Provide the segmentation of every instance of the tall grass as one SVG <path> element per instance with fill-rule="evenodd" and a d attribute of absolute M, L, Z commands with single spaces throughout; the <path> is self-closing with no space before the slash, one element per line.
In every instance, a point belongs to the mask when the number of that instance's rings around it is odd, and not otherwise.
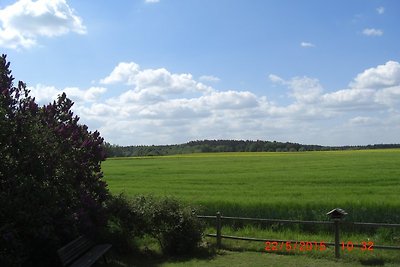
<path fill-rule="evenodd" d="M 400 223 L 400 149 L 388 150 L 276 153 L 231 153 L 197 154 L 158 157 L 125 158 L 109 159 L 103 163 L 102 168 L 111 192 L 116 193 L 124 192 L 129 196 L 141 194 L 151 194 L 155 196 L 171 196 L 199 207 L 201 214 L 213 215 L 218 211 L 227 216 L 286 219 L 309 220 L 329 220 L 326 213 L 337 206 L 349 212 L 345 219 L 346 221 Z M 236 221 L 224 221 L 223 234 L 252 237 L 332 242 L 334 238 L 331 226 L 264 224 L 246 224 Z M 349 240 L 359 242 L 369 239 L 379 244 L 400 246 L 400 230 L 342 227 L 341 240 Z M 389 251 L 377 250 L 369 254 L 360 251 L 342 252 L 346 259 L 358 259 L 368 262 L 400 262 L 399 251 Z M 230 249 L 263 251 L 264 247 L 263 243 L 227 240 L 223 239 L 223 245 Z M 329 248 L 326 252 L 315 251 L 306 253 L 315 257 L 334 258 L 333 248 Z M 215 232 L 212 219 L 206 232 Z"/>
<path fill-rule="evenodd" d="M 225 224 L 222 229 L 222 234 L 247 237 L 254 237 L 267 239 L 288 240 L 295 240 L 313 243 L 312 250 L 308 250 L 300 251 L 299 246 L 293 250 L 294 243 L 292 243 L 292 250 L 288 251 L 285 245 L 277 251 L 271 251 L 272 253 L 285 254 L 307 255 L 316 258 L 335 259 L 334 246 L 327 246 L 325 250 L 321 251 L 319 246 L 314 243 L 320 244 L 320 242 L 334 242 L 334 233 L 326 231 L 315 233 L 304 232 L 293 229 L 263 228 L 252 226 L 247 226 L 240 228 L 236 228 Z M 388 263 L 400 264 L 400 256 L 399 251 L 391 250 L 374 249 L 373 251 L 362 250 L 357 248 L 350 250 L 340 248 L 340 253 L 342 258 L 348 261 L 354 261 Z M 376 234 L 363 233 L 341 233 L 341 241 L 345 243 L 350 242 L 354 244 L 362 244 L 362 242 L 371 241 L 376 245 L 400 245 L 394 241 L 390 242 L 387 238 L 382 236 L 381 230 Z M 238 240 L 222 239 L 222 247 L 229 250 L 246 251 L 252 251 L 265 252 L 266 245 L 264 242 L 244 241 Z M 207 238 L 207 241 L 212 244 L 216 243 L 215 238 Z M 215 233 L 215 228 L 208 228 L 206 232 Z"/>
<path fill-rule="evenodd" d="M 124 192 L 128 195 L 151 194 L 158 196 L 169 195 L 202 207 L 203 214 L 213 214 L 217 211 L 221 211 L 223 215 L 230 216 L 313 220 L 327 220 L 326 213 L 336 207 L 344 208 L 349 214 L 346 219 L 350 221 L 381 222 L 400 223 L 400 169 L 398 165 L 400 161 L 400 149 L 385 150 L 276 153 L 229 153 L 197 154 L 159 157 L 125 158 L 109 159 L 103 163 L 102 168 L 111 191 L 115 193 Z"/>

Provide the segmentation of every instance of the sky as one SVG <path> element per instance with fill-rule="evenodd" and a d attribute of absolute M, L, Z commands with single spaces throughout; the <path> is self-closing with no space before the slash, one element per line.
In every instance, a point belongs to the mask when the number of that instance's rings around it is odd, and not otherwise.
<path fill-rule="evenodd" d="M 15 79 L 24 81 L 39 104 L 43 105 L 53 101 L 64 91 L 74 102 L 73 111 L 91 131 L 98 130 L 107 142 L 120 145 L 151 145 L 184 143 L 192 140 L 215 139 L 263 140 L 325 145 L 362 145 L 400 142 L 400 0 L 305 0 L 301 1 L 277 0 L 123 0 L 114 1 L 98 0 L 0 0 L 0 53 L 7 54 Z"/>

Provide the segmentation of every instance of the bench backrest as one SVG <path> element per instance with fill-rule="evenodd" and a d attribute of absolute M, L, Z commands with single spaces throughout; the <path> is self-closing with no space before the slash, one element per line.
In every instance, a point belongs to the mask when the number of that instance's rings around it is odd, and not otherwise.
<path fill-rule="evenodd" d="M 78 258 L 87 251 L 94 246 L 94 243 L 90 240 L 83 236 L 81 236 L 76 239 L 72 241 L 57 251 L 58 254 L 60 259 L 63 266 L 66 266 L 73 262 L 74 260 Z"/>

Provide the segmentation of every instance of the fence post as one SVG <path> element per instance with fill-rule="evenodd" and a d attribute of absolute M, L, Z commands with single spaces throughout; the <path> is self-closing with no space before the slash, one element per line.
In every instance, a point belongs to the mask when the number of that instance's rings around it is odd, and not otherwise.
<path fill-rule="evenodd" d="M 218 250 L 221 246 L 221 216 L 220 212 L 217 212 L 216 215 L 216 231 L 217 245 Z"/>
<path fill-rule="evenodd" d="M 340 244 L 339 225 L 340 221 L 344 218 L 344 216 L 348 214 L 348 213 L 344 211 L 345 210 L 338 208 L 336 208 L 327 213 L 327 215 L 334 221 L 335 239 L 335 258 L 340 258 Z"/>
<path fill-rule="evenodd" d="M 339 225 L 340 219 L 334 219 L 335 238 L 335 258 L 340 258 L 340 242 Z"/>

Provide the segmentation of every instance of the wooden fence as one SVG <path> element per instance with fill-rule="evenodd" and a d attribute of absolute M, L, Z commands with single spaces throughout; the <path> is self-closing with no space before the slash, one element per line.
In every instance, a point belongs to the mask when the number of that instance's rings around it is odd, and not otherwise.
<path fill-rule="evenodd" d="M 216 233 L 214 234 L 206 234 L 206 236 L 215 237 L 217 248 L 221 248 L 222 239 L 229 239 L 250 241 L 263 242 L 275 242 L 283 244 L 299 244 L 305 241 L 291 240 L 286 240 L 270 239 L 260 238 L 244 237 L 224 235 L 222 233 L 222 220 L 232 220 L 252 222 L 283 223 L 281 224 L 301 224 L 324 225 L 334 225 L 334 236 L 335 242 L 323 242 L 327 247 L 331 246 L 335 246 L 335 257 L 340 258 L 340 226 L 365 226 L 378 228 L 379 227 L 396 228 L 400 228 L 400 224 L 378 223 L 349 222 L 343 221 L 339 218 L 331 217 L 332 221 L 314 221 L 292 220 L 270 219 L 255 218 L 233 217 L 222 216 L 220 212 L 217 212 L 215 216 L 198 215 L 197 218 L 206 219 L 215 219 Z M 400 250 L 399 246 L 374 245 L 373 246 L 374 249 L 381 249 Z M 369 244 L 351 244 L 352 247 L 363 247 Z"/>

